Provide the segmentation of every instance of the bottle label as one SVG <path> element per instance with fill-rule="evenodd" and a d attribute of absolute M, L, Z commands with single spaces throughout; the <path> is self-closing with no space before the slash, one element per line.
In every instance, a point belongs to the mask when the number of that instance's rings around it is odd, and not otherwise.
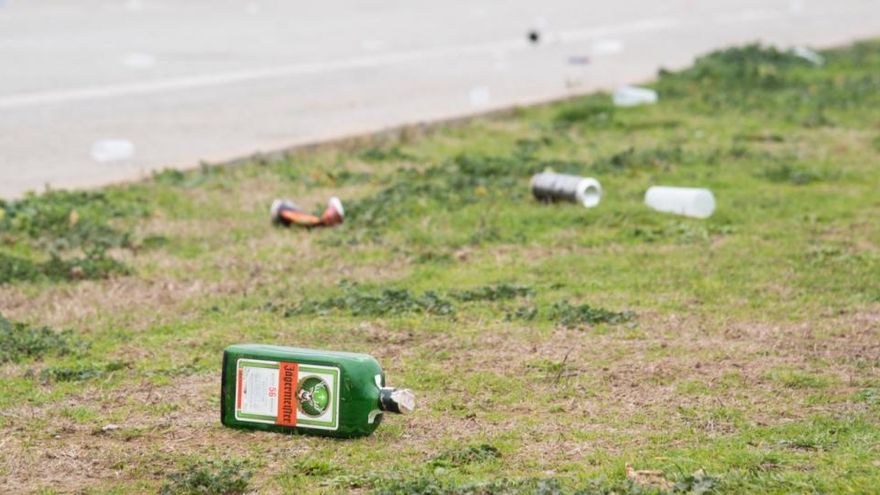
<path fill-rule="evenodd" d="M 335 367 L 241 358 L 237 360 L 235 420 L 246 422 L 272 424 L 291 427 L 336 430 L 338 426 L 340 370 Z"/>

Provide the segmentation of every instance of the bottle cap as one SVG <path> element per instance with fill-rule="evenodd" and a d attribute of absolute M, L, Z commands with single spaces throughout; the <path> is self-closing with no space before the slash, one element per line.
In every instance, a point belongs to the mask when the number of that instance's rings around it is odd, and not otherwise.
<path fill-rule="evenodd" d="M 410 389 L 384 387 L 380 388 L 379 401 L 380 408 L 385 411 L 402 414 L 408 414 L 414 411 L 415 407 L 415 395 Z"/>

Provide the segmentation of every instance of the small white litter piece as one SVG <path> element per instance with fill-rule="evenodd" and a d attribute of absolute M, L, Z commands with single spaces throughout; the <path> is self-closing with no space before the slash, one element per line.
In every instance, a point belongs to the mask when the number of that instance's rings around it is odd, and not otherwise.
<path fill-rule="evenodd" d="M 534 197 L 540 201 L 550 202 L 557 201 L 567 201 L 579 203 L 586 208 L 596 207 L 600 202 L 602 190 L 599 181 L 593 178 L 550 172 L 544 172 L 534 175 L 531 179 L 531 189 Z"/>
<path fill-rule="evenodd" d="M 126 160 L 132 158 L 135 152 L 134 144 L 131 141 L 123 139 L 103 139 L 94 142 L 91 148 L 91 155 L 94 160 L 98 162 L 108 162 Z"/>
<path fill-rule="evenodd" d="M 132 69 L 149 69 L 156 65 L 156 57 L 147 53 L 128 53 L 123 59 L 123 64 Z"/>
<path fill-rule="evenodd" d="M 813 50 L 807 47 L 802 46 L 798 46 L 791 49 L 792 54 L 813 64 L 817 66 L 822 66 L 824 63 L 824 57 Z"/>
<path fill-rule="evenodd" d="M 716 204 L 714 196 L 710 190 L 702 188 L 674 187 L 665 186 L 651 186 L 645 194 L 645 204 L 654 210 L 696 218 L 708 218 L 714 212 Z"/>
<path fill-rule="evenodd" d="M 591 51 L 592 55 L 599 56 L 611 55 L 622 52 L 624 48 L 624 45 L 622 41 L 615 39 L 601 39 L 596 41 L 592 44 Z"/>
<path fill-rule="evenodd" d="M 491 97 L 490 91 L 488 87 L 484 86 L 479 86 L 471 89 L 469 95 L 470 102 L 472 106 L 477 107 L 482 107 L 487 105 L 490 103 Z"/>
<path fill-rule="evenodd" d="M 650 104 L 655 104 L 658 100 L 658 96 L 657 92 L 651 89 L 632 86 L 625 86 L 616 90 L 613 95 L 613 102 L 615 106 L 622 107 L 631 107 Z"/>

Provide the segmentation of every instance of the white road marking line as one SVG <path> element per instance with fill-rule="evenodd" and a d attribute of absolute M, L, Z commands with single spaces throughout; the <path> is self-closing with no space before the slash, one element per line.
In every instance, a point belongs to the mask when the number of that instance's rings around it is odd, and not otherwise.
<path fill-rule="evenodd" d="M 484 54 L 493 55 L 499 52 L 520 51 L 534 48 L 524 38 L 467 45 L 452 46 L 374 55 L 333 61 L 310 62 L 262 69 L 256 69 L 129 83 L 15 94 L 0 97 L 0 109 L 7 109 L 127 96 L 151 94 L 236 84 L 245 82 L 300 75 L 308 75 L 395 65 L 431 59 L 448 58 Z M 563 44 L 615 35 L 671 29 L 680 24 L 676 19 L 649 19 L 616 25 L 600 26 L 558 32 L 554 38 Z"/>

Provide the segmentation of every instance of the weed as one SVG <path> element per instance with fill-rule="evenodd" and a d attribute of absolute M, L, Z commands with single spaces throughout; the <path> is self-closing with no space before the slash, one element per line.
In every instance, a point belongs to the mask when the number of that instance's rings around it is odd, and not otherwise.
<path fill-rule="evenodd" d="M 631 321 L 636 318 L 636 314 L 631 311 L 617 312 L 611 311 L 601 308 L 595 308 L 587 304 L 582 304 L 575 306 L 566 301 L 561 301 L 554 304 L 550 311 L 550 318 L 556 321 L 559 325 L 569 328 L 575 328 L 586 324 L 591 325 L 604 324 L 618 324 Z"/>
<path fill-rule="evenodd" d="M 116 361 L 101 366 L 97 366 L 89 364 L 79 364 L 71 367 L 61 366 L 53 366 L 43 369 L 40 373 L 40 379 L 44 382 L 74 382 L 83 381 L 105 377 L 114 372 L 128 367 L 128 363 Z"/>
<path fill-rule="evenodd" d="M 762 176 L 772 182 L 781 183 L 789 183 L 797 185 L 802 185 L 823 180 L 823 174 L 801 167 L 787 164 L 782 164 L 764 170 Z"/>
<path fill-rule="evenodd" d="M 553 121 L 560 125 L 578 125 L 590 127 L 603 127 L 610 126 L 614 121 L 616 109 L 607 95 L 601 94 L 579 98 L 564 105 L 556 114 Z"/>
<path fill-rule="evenodd" d="M 454 315 L 455 309 L 453 305 L 433 291 L 426 291 L 419 296 L 407 289 L 386 288 L 376 291 L 365 290 L 355 285 L 345 287 L 342 296 L 334 296 L 321 300 L 307 300 L 294 307 L 285 310 L 284 315 L 289 316 L 314 314 L 325 315 L 335 311 L 343 311 L 355 316 L 395 316 L 405 314 L 420 313 L 444 316 Z"/>
<path fill-rule="evenodd" d="M 326 484 L 328 477 L 339 472 L 340 468 L 335 464 L 327 460 L 313 457 L 299 457 L 288 463 L 280 474 L 278 478 L 279 483 L 285 493 L 307 490 L 321 484 Z"/>
<path fill-rule="evenodd" d="M 108 251 L 115 248 L 134 248 L 131 232 L 113 225 L 123 220 L 133 220 L 147 216 L 149 211 L 137 195 L 119 189 L 100 192 L 72 191 L 51 191 L 41 196 L 29 195 L 23 199 L 6 203 L 0 200 L 0 234 L 4 234 L 15 245 L 20 245 L 48 261 L 39 261 L 0 253 L 0 284 L 24 280 L 31 281 L 46 278 L 53 280 L 69 280 L 103 278 L 111 275 L 128 273 L 128 268 L 108 255 Z"/>
<path fill-rule="evenodd" d="M 501 454 L 497 448 L 488 444 L 482 444 L 480 445 L 448 450 L 437 455 L 429 460 L 428 465 L 432 467 L 456 467 L 469 464 L 484 462 L 500 458 Z"/>
<path fill-rule="evenodd" d="M 237 460 L 227 459 L 223 460 L 204 461 L 191 464 L 183 470 L 170 474 L 161 490 L 161 495 L 234 495 L 243 494 L 248 491 L 252 473 L 248 463 Z"/>
<path fill-rule="evenodd" d="M 37 358 L 50 354 L 57 356 L 65 355 L 83 347 L 83 342 L 74 337 L 71 331 L 58 332 L 46 326 L 38 327 L 29 326 L 23 323 L 10 321 L 0 314 L 0 364 L 8 362 L 18 362 L 24 359 Z"/>
<path fill-rule="evenodd" d="M 149 211 L 143 203 L 131 195 L 107 192 L 67 191 L 50 191 L 40 196 L 30 195 L 23 199 L 6 203 L 0 205 L 6 211 L 0 218 L 0 232 L 24 235 L 59 250 L 82 248 L 87 252 L 94 249 L 129 246 L 131 241 L 129 233 L 110 226 L 109 222 L 114 219 L 127 218 L 144 218 Z"/>
<path fill-rule="evenodd" d="M 334 170 L 317 169 L 305 175 L 303 182 L 307 187 L 335 187 L 365 183 L 369 181 L 371 177 L 370 173 L 362 172 L 354 172 L 346 169 Z"/>
<path fill-rule="evenodd" d="M 408 161 L 414 158 L 409 154 L 401 150 L 399 146 L 393 146 L 388 148 L 376 147 L 372 147 L 363 151 L 358 155 L 362 160 L 370 162 L 403 161 Z"/>
<path fill-rule="evenodd" d="M 601 158 L 595 161 L 590 165 L 590 169 L 600 172 L 618 172 L 635 170 L 667 169 L 676 164 L 681 163 L 684 159 L 684 153 L 681 147 L 675 146 L 671 147 L 661 147 L 636 150 L 633 146 L 606 157 Z"/>
<path fill-rule="evenodd" d="M 810 63 L 791 52 L 778 50 L 774 47 L 765 47 L 758 44 L 752 44 L 741 47 L 735 47 L 716 51 L 698 58 L 691 67 L 677 72 L 660 71 L 658 84 L 658 88 L 663 96 L 686 96 L 689 89 L 704 92 L 713 91 L 728 91 L 745 92 L 756 89 L 767 90 L 780 89 L 796 80 L 795 68 L 812 68 Z"/>
<path fill-rule="evenodd" d="M 174 169 L 164 169 L 153 174 L 153 180 L 159 184 L 188 189 L 203 185 L 211 179 L 223 173 L 223 167 L 213 166 L 203 163 L 197 169 L 186 171 L 182 171 Z"/>
<path fill-rule="evenodd" d="M 875 406 L 880 405 L 880 388 L 866 388 L 856 393 L 854 398 L 856 401 L 863 402 L 871 406 Z"/>
<path fill-rule="evenodd" d="M 0 284 L 18 281 L 34 281 L 39 279 L 44 276 L 44 271 L 41 266 L 28 259 L 20 257 L 0 253 Z"/>
<path fill-rule="evenodd" d="M 535 319 L 538 315 L 538 309 L 533 306 L 521 306 L 512 311 L 513 312 L 508 311 L 505 315 L 505 319 L 509 321 L 515 319 L 520 320 L 531 321 Z"/>
<path fill-rule="evenodd" d="M 533 295 L 534 291 L 528 286 L 506 283 L 494 284 L 466 290 L 454 291 L 450 295 L 456 299 L 463 302 L 482 301 L 494 301 L 511 299 Z"/>
<path fill-rule="evenodd" d="M 426 202 L 435 205 L 446 211 L 454 211 L 470 204 L 485 201 L 494 195 L 503 194 L 509 197 L 509 192 L 519 190 L 518 186 L 523 179 L 540 170 L 538 164 L 515 157 L 481 154 L 459 154 L 455 158 L 422 170 L 410 169 L 399 171 L 391 184 L 374 194 L 351 204 L 349 217 L 354 220 L 350 223 L 365 229 L 374 229 L 388 225 L 398 217 L 391 212 L 406 210 L 408 206 L 424 208 Z"/>
<path fill-rule="evenodd" d="M 797 389 L 823 388 L 829 385 L 829 380 L 822 376 L 804 372 L 781 368 L 783 369 L 773 369 L 764 373 L 764 377 L 780 384 L 788 388 Z"/>
<path fill-rule="evenodd" d="M 604 479 L 591 480 L 578 486 L 572 486 L 564 480 L 553 478 L 515 479 L 504 479 L 487 482 L 467 482 L 461 483 L 430 476 L 424 476 L 412 479 L 392 479 L 382 482 L 372 491 L 372 495 L 401 495 L 405 494 L 422 495 L 606 495 L 638 495 L 703 494 L 712 492 L 716 488 L 717 482 L 715 478 L 698 473 L 685 478 L 672 486 L 669 490 L 638 484 L 630 480 L 614 481 L 610 482 Z"/>
<path fill-rule="evenodd" d="M 82 257 L 74 257 L 65 259 L 53 253 L 48 261 L 37 263 L 25 258 L 7 255 L 0 253 L 0 284 L 21 281 L 38 281 L 44 279 L 54 281 L 107 278 L 113 275 L 123 275 L 131 273 L 131 269 L 119 261 L 109 257 L 105 253 L 101 252 Z"/>

